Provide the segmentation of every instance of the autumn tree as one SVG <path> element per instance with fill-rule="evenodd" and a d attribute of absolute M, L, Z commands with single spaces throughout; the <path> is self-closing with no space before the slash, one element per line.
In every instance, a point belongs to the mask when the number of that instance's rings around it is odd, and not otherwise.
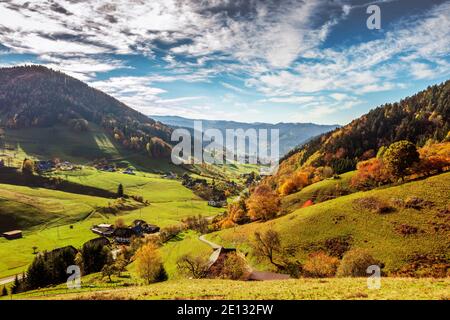
<path fill-rule="evenodd" d="M 356 174 L 352 178 L 351 185 L 359 189 L 370 189 L 388 183 L 392 180 L 389 172 L 385 166 L 382 160 L 378 158 L 373 158 L 368 160 L 357 163 L 357 170 Z"/>
<path fill-rule="evenodd" d="M 114 263 L 115 269 L 117 273 L 117 274 L 120 278 L 122 272 L 126 271 L 126 266 L 127 268 L 128 261 L 126 258 L 124 253 L 122 253 L 118 255 Z"/>
<path fill-rule="evenodd" d="M 29 175 L 32 175 L 34 171 L 34 162 L 32 160 L 28 159 L 24 159 L 23 163 L 22 164 L 22 173 Z"/>
<path fill-rule="evenodd" d="M 241 199 L 241 200 L 229 204 L 228 209 L 228 219 L 237 224 L 244 224 L 250 221 L 248 214 L 245 202 L 246 201 Z"/>
<path fill-rule="evenodd" d="M 165 272 L 161 257 L 157 246 L 153 243 L 147 243 L 142 246 L 135 254 L 134 259 L 136 262 L 137 271 L 140 277 L 148 284 L 164 280 L 167 276 L 164 277 Z"/>
<path fill-rule="evenodd" d="M 280 200 L 278 195 L 269 186 L 265 185 L 261 185 L 256 187 L 254 191 L 246 203 L 248 210 L 249 215 L 252 220 L 262 220 L 266 221 L 275 217 L 280 209 Z"/>
<path fill-rule="evenodd" d="M 275 262 L 275 256 L 282 252 L 281 242 L 279 233 L 274 230 L 270 229 L 265 232 L 261 233 L 257 231 L 255 232 L 254 237 L 253 245 L 254 253 L 258 256 L 266 258 L 270 261 L 271 265 L 272 264 L 278 268 L 282 268 L 281 264 Z"/>
<path fill-rule="evenodd" d="M 121 218 L 118 218 L 115 222 L 115 227 L 118 228 L 122 228 L 126 227 L 125 221 Z"/>
<path fill-rule="evenodd" d="M 186 276 L 191 278 L 198 279 L 205 278 L 208 273 L 208 260 L 201 256 L 193 256 L 189 254 L 185 254 L 178 259 L 177 264 L 177 268 L 180 273 Z"/>
<path fill-rule="evenodd" d="M 249 272 L 249 268 L 245 259 L 241 256 L 236 253 L 229 253 L 226 257 L 220 275 L 220 277 L 224 279 L 237 280 L 244 280 L 248 278 Z"/>
<path fill-rule="evenodd" d="M 399 178 L 403 179 L 408 172 L 408 169 L 415 163 L 419 162 L 419 154 L 414 144 L 406 140 L 402 140 L 394 143 L 389 146 L 385 152 L 382 159 L 384 164 L 390 173 L 394 178 Z"/>

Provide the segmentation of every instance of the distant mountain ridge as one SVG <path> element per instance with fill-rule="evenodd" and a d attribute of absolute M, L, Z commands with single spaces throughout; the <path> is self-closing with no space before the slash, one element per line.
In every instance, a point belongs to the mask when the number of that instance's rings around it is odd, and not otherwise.
<path fill-rule="evenodd" d="M 151 115 L 149 117 L 174 128 L 180 127 L 181 128 L 194 129 L 194 121 L 202 121 L 203 130 L 212 129 L 217 129 L 224 133 L 226 129 L 233 129 L 231 130 L 241 129 L 246 130 L 251 128 L 256 130 L 263 129 L 279 129 L 280 156 L 285 154 L 294 148 L 306 142 L 312 138 L 326 132 L 331 131 L 340 126 L 336 125 L 321 125 L 310 123 L 280 123 L 274 124 L 258 122 L 250 123 L 222 120 L 215 120 L 193 119 L 176 116 L 161 116 Z"/>

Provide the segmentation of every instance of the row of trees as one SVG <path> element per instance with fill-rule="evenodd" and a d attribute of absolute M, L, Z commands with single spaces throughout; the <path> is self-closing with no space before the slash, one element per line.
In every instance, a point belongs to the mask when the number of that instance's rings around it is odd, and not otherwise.
<path fill-rule="evenodd" d="M 408 141 L 404 140 L 392 144 L 388 147 L 383 147 L 379 149 L 377 156 L 368 160 L 358 163 L 357 168 L 357 172 L 352 180 L 352 186 L 361 189 L 370 189 L 375 187 L 393 182 L 402 181 L 407 177 L 411 178 L 427 176 L 433 174 L 439 173 L 450 169 L 450 142 L 438 143 L 431 141 L 418 150 L 415 145 Z"/>

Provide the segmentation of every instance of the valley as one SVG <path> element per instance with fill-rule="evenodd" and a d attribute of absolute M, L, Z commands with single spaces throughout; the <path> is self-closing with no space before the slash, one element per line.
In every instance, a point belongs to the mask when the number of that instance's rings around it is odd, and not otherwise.
<path fill-rule="evenodd" d="M 0 243 L 0 299 L 448 299 L 450 263 L 449 213 L 450 173 L 449 81 L 426 89 L 397 103 L 384 105 L 342 127 L 316 126 L 304 136 L 295 136 L 292 141 L 298 141 L 295 148 L 286 141 L 278 172 L 272 175 L 260 175 L 261 165 L 235 163 L 220 165 L 186 163 L 177 167 L 169 160 L 173 144 L 169 137 L 175 125 L 156 121 L 132 109 L 115 99 L 67 75 L 39 66 L 0 69 L 0 139 Z M 80 288 L 67 288 L 67 266 L 77 266 L 82 274 Z M 375 290 L 368 287 L 368 267 L 377 267 L 383 287 Z"/>

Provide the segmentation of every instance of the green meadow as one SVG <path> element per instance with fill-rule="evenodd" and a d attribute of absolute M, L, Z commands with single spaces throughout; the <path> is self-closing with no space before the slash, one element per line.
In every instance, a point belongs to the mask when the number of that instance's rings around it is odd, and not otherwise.
<path fill-rule="evenodd" d="M 24 238 L 10 241 L 0 237 L 0 278 L 16 274 L 24 271 L 33 258 L 33 247 L 36 246 L 38 251 L 49 250 L 68 245 L 79 247 L 86 241 L 97 236 L 89 230 L 94 224 L 103 223 L 114 223 L 120 216 L 127 224 L 136 219 L 142 219 L 162 227 L 177 224 L 184 218 L 191 215 L 214 216 L 224 210 L 208 206 L 206 201 L 199 198 L 188 189 L 182 186 L 180 181 L 161 178 L 157 175 L 137 172 L 136 176 L 117 173 L 102 172 L 88 168 L 70 173 L 58 174 L 64 178 L 85 185 L 94 186 L 113 191 L 117 190 L 118 184 L 122 182 L 126 195 L 141 195 L 146 200 L 150 201 L 150 205 L 131 211 L 126 211 L 116 215 L 110 214 L 101 214 L 95 209 L 107 206 L 115 200 L 63 192 L 41 188 L 33 188 L 9 185 L 0 185 L 2 206 L 1 219 L 2 213 L 11 215 L 23 222 Z"/>

